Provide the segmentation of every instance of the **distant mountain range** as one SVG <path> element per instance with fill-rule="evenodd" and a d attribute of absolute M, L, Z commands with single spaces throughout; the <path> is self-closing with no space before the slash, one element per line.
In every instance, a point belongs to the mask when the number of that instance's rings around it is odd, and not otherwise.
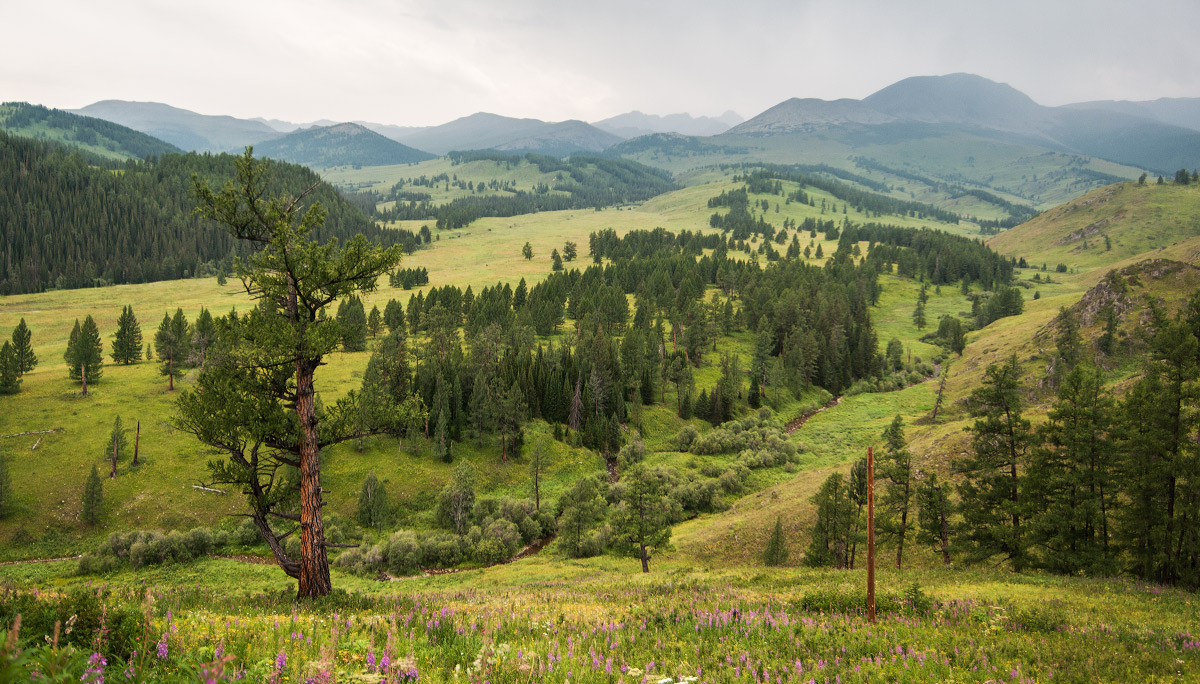
<path fill-rule="evenodd" d="M 182 151 L 176 147 L 157 138 L 102 119 L 76 115 L 69 112 L 21 102 L 11 102 L 0 105 L 0 128 L 8 134 L 60 143 L 77 148 L 106 159 L 144 158 Z"/>
<path fill-rule="evenodd" d="M 956 136 L 969 136 L 979 144 L 987 140 L 1101 159 L 1158 172 L 1200 166 L 1200 98 L 1164 99 L 1146 102 L 1100 101 L 1056 107 L 1042 106 L 1014 88 L 969 73 L 906 78 L 861 100 L 789 99 L 744 122 L 732 111 L 716 117 L 676 114 L 661 116 L 634 111 L 590 124 L 580 121 L 551 122 L 479 112 L 438 126 L 408 127 L 360 121 L 346 124 L 325 120 L 304 124 L 273 120 L 204 115 L 163 104 L 105 100 L 75 112 L 125 125 L 188 151 L 235 151 L 252 144 L 263 154 L 318 167 L 333 164 L 374 165 L 421 158 L 421 153 L 443 155 L 453 150 L 489 149 L 563 156 L 578 152 L 667 157 L 680 154 L 710 156 L 742 149 L 767 150 L 766 161 L 843 162 L 864 146 L 942 139 L 942 149 Z M 834 142 L 850 152 L 836 159 L 810 159 L 818 141 Z"/>
<path fill-rule="evenodd" d="M 256 155 L 299 164 L 314 168 L 324 168 L 349 165 L 374 166 L 413 163 L 435 158 L 432 154 L 421 151 L 392 140 L 355 123 L 341 123 L 335 125 L 300 129 L 277 138 L 266 140 L 255 147 Z"/>

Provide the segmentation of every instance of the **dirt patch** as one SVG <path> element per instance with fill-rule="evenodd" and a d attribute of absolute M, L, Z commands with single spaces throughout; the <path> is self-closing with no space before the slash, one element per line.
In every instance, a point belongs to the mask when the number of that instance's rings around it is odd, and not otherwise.
<path fill-rule="evenodd" d="M 37 559 L 16 560 L 10 561 L 0 562 L 0 566 L 5 566 L 26 564 L 39 563 L 47 563 L 74 560 L 78 560 L 83 557 L 80 554 L 75 556 Z"/>
<path fill-rule="evenodd" d="M 820 413 L 841 403 L 844 395 L 838 395 L 832 399 L 826 404 L 815 410 L 795 418 L 786 425 L 785 430 L 788 435 L 794 434 L 797 431 L 812 417 Z"/>

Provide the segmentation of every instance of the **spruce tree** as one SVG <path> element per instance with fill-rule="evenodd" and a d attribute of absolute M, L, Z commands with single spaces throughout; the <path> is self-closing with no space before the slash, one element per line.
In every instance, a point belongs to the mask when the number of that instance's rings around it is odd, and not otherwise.
<path fill-rule="evenodd" d="M 406 325 L 404 307 L 395 299 L 389 299 L 385 307 L 383 314 L 383 319 L 388 328 L 389 332 L 394 332 L 400 329 L 407 329 Z"/>
<path fill-rule="evenodd" d="M 1026 454 L 1030 439 L 1030 422 L 1022 417 L 1020 369 L 1015 354 L 1006 363 L 990 365 L 986 370 L 983 384 L 971 394 L 970 414 L 977 419 L 969 429 L 973 436 L 970 456 L 954 463 L 955 470 L 965 477 L 959 488 L 963 518 L 962 537 L 969 561 L 982 562 L 999 555 L 1010 561 L 1014 569 L 1021 570 L 1026 564 L 1027 536 L 1021 525 L 1025 514 L 1020 494 L 1023 487 L 1021 471 L 1026 467 Z"/>
<path fill-rule="evenodd" d="M 913 312 L 912 319 L 918 330 L 922 330 L 926 325 L 927 323 L 924 303 L 919 301 Z"/>
<path fill-rule="evenodd" d="M 201 308 L 191 329 L 190 346 L 188 364 L 193 366 L 197 365 L 202 367 L 207 364 L 209 348 L 215 340 L 217 333 L 215 321 L 207 308 Z"/>
<path fill-rule="evenodd" d="M 364 305 L 359 297 L 352 295 L 339 304 L 336 317 L 341 330 L 341 342 L 344 351 L 351 352 L 365 351 L 368 328 L 368 323 Z"/>
<path fill-rule="evenodd" d="M 110 461 L 110 478 L 115 478 L 116 474 L 118 461 L 123 451 L 128 447 L 127 432 L 123 427 L 119 414 L 115 419 L 107 444 L 102 454 L 103 458 Z"/>
<path fill-rule="evenodd" d="M 789 552 L 783 530 L 782 525 L 781 517 L 777 515 L 777 519 L 773 530 L 767 542 L 763 556 L 763 563 L 768 566 L 781 566 L 787 563 L 789 556 Z"/>
<path fill-rule="evenodd" d="M 883 513 L 883 528 L 897 543 L 896 564 L 897 570 L 901 569 L 906 537 L 909 529 L 909 515 L 913 496 L 912 467 L 912 457 L 907 448 L 903 419 L 898 414 L 883 434 L 885 448 L 879 462 L 879 471 L 884 484 L 883 496 L 880 503 Z"/>
<path fill-rule="evenodd" d="M 917 542 L 934 548 L 941 553 L 944 565 L 951 565 L 950 548 L 951 527 L 950 521 L 955 509 L 950 496 L 951 488 L 949 483 L 939 482 L 936 473 L 928 473 L 918 484 L 915 493 L 915 497 L 918 514 Z"/>
<path fill-rule="evenodd" d="M 22 379 L 19 371 L 20 367 L 17 353 L 10 341 L 4 341 L 0 348 L 0 394 L 14 394 L 19 392 Z"/>
<path fill-rule="evenodd" d="M 563 270 L 563 261 L 556 248 L 551 253 L 552 263 L 552 271 L 558 272 Z"/>
<path fill-rule="evenodd" d="M 640 462 L 625 472 L 617 492 L 616 505 L 611 508 L 609 518 L 612 531 L 610 542 L 618 554 L 640 559 L 643 573 L 649 573 L 649 561 L 653 552 L 670 548 L 671 524 L 681 512 L 678 503 L 668 495 L 663 479 Z"/>
<path fill-rule="evenodd" d="M 1082 573 L 1105 575 L 1116 571 L 1116 548 L 1109 543 L 1114 526 L 1109 523 L 1117 503 L 1116 452 L 1112 437 L 1114 426 L 1115 403 L 1105 392 L 1103 373 L 1090 362 L 1083 362 L 1072 369 L 1061 384 L 1057 400 L 1048 414 L 1048 421 L 1038 429 L 1039 445 L 1034 450 L 1026 479 L 1029 498 L 1031 547 L 1038 550 L 1036 563 L 1051 571 L 1068 574 Z"/>
<path fill-rule="evenodd" d="M 558 513 L 558 544 L 569 558 L 578 558 L 600 553 L 601 541 L 592 532 L 600 525 L 609 506 L 604 495 L 608 487 L 600 475 L 580 477 L 574 484 L 561 495 L 557 503 Z"/>
<path fill-rule="evenodd" d="M 69 377 L 82 382 L 85 395 L 87 390 L 87 383 L 97 381 L 101 378 L 103 362 L 102 353 L 102 343 L 98 329 L 92 315 L 87 315 L 81 325 L 77 318 L 69 339 L 64 359 L 68 365 Z"/>
<path fill-rule="evenodd" d="M 36 367 L 38 360 L 32 349 L 31 340 L 31 332 L 22 318 L 12 333 L 12 345 L 16 356 L 18 373 L 22 375 L 32 370 Z"/>
<path fill-rule="evenodd" d="M 531 244 L 529 242 L 525 242 L 522 248 L 522 253 L 523 257 L 527 260 L 531 260 L 533 256 L 533 252 Z"/>
<path fill-rule="evenodd" d="M 856 508 L 850 494 L 850 487 L 842 473 L 834 473 L 825 480 L 818 491 L 810 500 L 816 507 L 816 523 L 813 529 L 810 543 L 803 560 L 804 565 L 810 567 L 832 567 L 845 570 L 850 567 L 850 548 L 855 541 Z"/>
<path fill-rule="evenodd" d="M 383 322 L 381 312 L 376 304 L 369 313 L 367 321 L 367 328 L 370 335 L 373 338 L 377 337 L 383 328 Z"/>
<path fill-rule="evenodd" d="M 118 319 L 117 328 L 112 345 L 111 356 L 114 362 L 127 365 L 142 360 L 143 340 L 139 324 L 130 305 L 125 305 Z"/>
<path fill-rule="evenodd" d="M 190 354 L 191 342 L 191 334 L 190 327 L 180 307 L 173 318 L 170 314 L 164 313 L 164 317 L 155 336 L 155 344 L 158 357 L 162 365 L 160 370 L 162 374 L 168 376 L 168 391 L 174 391 L 174 378 L 184 374 L 186 362 Z"/>
<path fill-rule="evenodd" d="M 89 526 L 96 526 L 100 521 L 102 510 L 102 483 L 99 476 L 97 467 L 94 463 L 85 484 L 82 499 L 82 508 L 80 520 Z"/>

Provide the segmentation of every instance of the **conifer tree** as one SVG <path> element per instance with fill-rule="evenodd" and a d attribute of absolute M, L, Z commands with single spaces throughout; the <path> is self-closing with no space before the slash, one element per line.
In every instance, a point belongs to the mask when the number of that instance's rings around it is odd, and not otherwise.
<path fill-rule="evenodd" d="M 383 330 L 383 323 L 382 316 L 377 305 L 374 305 L 368 316 L 367 323 L 368 332 L 373 339 Z"/>
<path fill-rule="evenodd" d="M 101 456 L 111 463 L 110 478 L 116 478 L 117 464 L 122 452 L 128 447 L 128 441 L 126 435 L 127 431 L 123 427 L 120 415 L 115 417 L 114 424 L 104 451 Z"/>
<path fill-rule="evenodd" d="M 14 394 L 19 392 L 22 379 L 19 371 L 20 367 L 17 353 L 11 343 L 6 340 L 0 346 L 0 394 Z"/>
<path fill-rule="evenodd" d="M 389 299 L 385 307 L 383 314 L 383 319 L 388 328 L 389 332 L 395 332 L 397 329 L 406 328 L 405 313 L 403 306 L 395 299 Z"/>
<path fill-rule="evenodd" d="M 679 504 L 667 495 L 663 480 L 640 462 L 628 470 L 621 479 L 616 498 L 616 504 L 611 508 L 609 517 L 612 530 L 611 544 L 618 554 L 640 559 L 643 573 L 649 573 L 649 561 L 653 552 L 670 548 L 671 522 L 680 514 Z"/>
<path fill-rule="evenodd" d="M 77 318 L 69 339 L 64 359 L 68 365 L 69 377 L 82 383 L 83 394 L 87 394 L 87 382 L 97 382 L 101 377 L 103 364 L 102 351 L 102 344 L 98 330 L 92 315 L 87 315 L 81 325 Z"/>
<path fill-rule="evenodd" d="M 185 370 L 184 366 L 189 356 L 191 347 L 191 333 L 189 324 L 180 307 L 172 318 L 171 314 L 165 313 L 154 340 L 158 357 L 162 365 L 160 370 L 162 374 L 168 376 L 168 391 L 174 391 L 174 378 L 183 375 Z"/>
<path fill-rule="evenodd" d="M 201 308 L 191 331 L 189 364 L 203 367 L 207 365 L 209 348 L 213 343 L 217 334 L 215 322 L 211 314 L 207 308 Z"/>
<path fill-rule="evenodd" d="M 778 516 L 773 530 L 767 542 L 763 556 L 763 563 L 768 566 L 780 566 L 785 565 L 789 557 L 789 552 L 784 535 L 782 525 L 781 516 Z"/>
<path fill-rule="evenodd" d="M 884 530 L 894 537 L 897 543 L 896 568 L 901 569 L 905 542 L 909 527 L 909 515 L 913 496 L 912 467 L 912 457 L 907 448 L 903 419 L 898 414 L 883 434 L 885 448 L 879 463 L 880 474 L 885 485 L 881 502 L 883 512 Z"/>
<path fill-rule="evenodd" d="M 533 257 L 533 252 L 531 244 L 527 241 L 522 248 L 522 253 L 523 257 L 527 260 L 531 260 Z"/>
<path fill-rule="evenodd" d="M 569 241 L 565 242 L 562 254 L 564 260 L 568 262 L 575 260 L 577 257 L 577 246 L 575 242 Z"/>
<path fill-rule="evenodd" d="M 600 552 L 600 541 L 592 533 L 601 523 L 608 508 L 608 504 L 604 496 L 607 486 L 597 475 L 580 478 L 561 495 L 557 503 L 558 515 L 558 542 L 568 557 L 577 558 L 593 555 Z"/>
<path fill-rule="evenodd" d="M 925 307 L 924 303 L 919 301 L 914 310 L 912 317 L 914 324 L 918 330 L 922 330 L 926 326 L 927 322 L 925 312 Z"/>
<path fill-rule="evenodd" d="M 563 270 L 563 264 L 562 259 L 557 250 L 558 249 L 554 249 L 551 254 L 552 264 L 552 270 L 556 272 Z"/>
<path fill-rule="evenodd" d="M 971 395 L 970 414 L 977 419 L 969 429 L 973 435 L 971 455 L 954 463 L 955 470 L 965 477 L 959 488 L 963 518 L 962 537 L 969 561 L 982 562 L 999 555 L 1010 561 L 1014 569 L 1020 570 L 1026 565 L 1027 535 L 1021 524 L 1025 514 L 1020 495 L 1022 470 L 1026 465 L 1026 454 L 1030 440 L 1030 422 L 1022 417 L 1020 369 L 1015 354 L 1006 363 L 990 365 L 986 370 L 983 382 Z"/>
<path fill-rule="evenodd" d="M 941 553 L 944 565 L 951 565 L 950 548 L 950 539 L 951 533 L 950 520 L 955 508 L 950 497 L 950 483 L 939 482 L 936 473 L 928 473 L 918 484 L 915 493 L 915 497 L 918 514 L 918 529 L 916 538 L 917 542 L 934 548 Z"/>
<path fill-rule="evenodd" d="M 337 321 L 340 327 L 343 350 L 349 352 L 365 351 L 368 328 L 368 323 L 365 308 L 360 298 L 352 295 L 340 303 L 337 310 Z"/>
<path fill-rule="evenodd" d="M 125 305 L 118 319 L 117 328 L 112 345 L 111 356 L 114 362 L 127 365 L 141 360 L 143 339 L 139 324 L 130 305 Z"/>
<path fill-rule="evenodd" d="M 102 485 L 97 468 L 94 464 L 85 483 L 82 499 L 82 508 L 80 520 L 89 526 L 95 526 L 100 522 L 103 496 Z"/>
<path fill-rule="evenodd" d="M 18 375 L 22 375 L 32 370 L 36 367 L 38 360 L 32 349 L 31 340 L 31 332 L 22 318 L 12 333 L 12 345 L 16 357 Z"/>
<path fill-rule="evenodd" d="M 1103 390 L 1104 380 L 1101 370 L 1086 360 L 1072 369 L 1061 384 L 1057 400 L 1049 412 L 1048 421 L 1038 429 L 1038 446 L 1034 448 L 1026 480 L 1029 500 L 1031 546 L 1039 551 L 1036 557 L 1038 565 L 1058 573 L 1105 575 L 1115 571 L 1116 548 L 1109 543 L 1113 529 L 1110 519 L 1116 507 L 1116 452 L 1112 437 L 1115 403 Z"/>
<path fill-rule="evenodd" d="M 816 507 L 817 518 L 803 562 L 807 567 L 832 567 L 845 570 L 850 567 L 851 546 L 855 541 L 856 509 L 850 494 L 850 487 L 842 474 L 834 473 L 825 480 L 818 491 L 810 500 Z"/>

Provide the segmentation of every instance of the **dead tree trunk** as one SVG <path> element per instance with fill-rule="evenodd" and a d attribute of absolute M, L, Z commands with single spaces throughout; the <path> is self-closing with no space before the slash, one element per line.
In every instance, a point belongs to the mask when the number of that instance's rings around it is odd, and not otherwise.
<path fill-rule="evenodd" d="M 134 466 L 138 465 L 138 460 L 140 441 L 140 420 L 138 420 L 135 435 L 135 445 L 132 463 Z"/>

